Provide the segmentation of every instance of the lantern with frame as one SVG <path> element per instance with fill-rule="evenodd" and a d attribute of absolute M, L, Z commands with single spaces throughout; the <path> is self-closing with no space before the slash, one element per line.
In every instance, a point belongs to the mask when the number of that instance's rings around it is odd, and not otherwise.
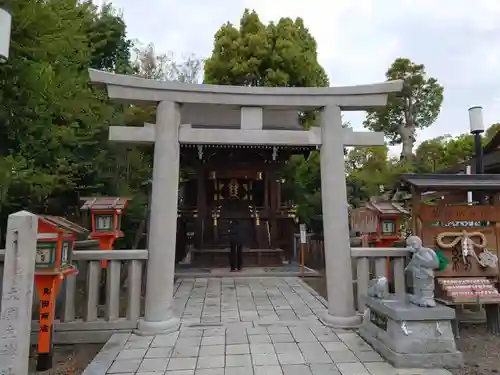
<path fill-rule="evenodd" d="M 121 230 L 121 221 L 124 209 L 127 207 L 130 198 L 122 197 L 83 197 L 84 204 L 82 205 L 81 210 L 90 211 L 91 217 L 91 232 L 89 238 L 99 240 L 100 250 L 112 250 L 114 244 L 117 238 L 123 237 L 123 233 Z M 102 267 L 106 267 L 107 263 L 106 261 L 101 261 Z"/>
<path fill-rule="evenodd" d="M 36 257 L 35 266 L 37 271 L 47 270 L 52 271 L 60 270 L 61 272 L 69 268 L 73 267 L 72 260 L 72 253 L 74 245 L 76 239 L 76 235 L 85 234 L 88 230 L 61 217 L 46 215 L 38 215 L 38 228 Z"/>

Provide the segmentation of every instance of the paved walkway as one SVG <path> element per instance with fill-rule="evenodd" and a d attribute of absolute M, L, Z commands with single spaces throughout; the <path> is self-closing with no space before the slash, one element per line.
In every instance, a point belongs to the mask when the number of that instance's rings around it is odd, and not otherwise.
<path fill-rule="evenodd" d="M 114 334 L 86 370 L 83 375 L 103 375 L 107 374 L 136 375 L 341 375 L 450 375 L 447 370 L 395 369 L 387 363 L 353 331 L 333 329 L 323 326 L 318 318 L 326 311 L 325 301 L 298 278 L 254 278 L 180 279 L 175 294 L 175 311 L 181 318 L 182 325 L 179 332 L 151 337 L 144 337 L 122 333 Z"/>

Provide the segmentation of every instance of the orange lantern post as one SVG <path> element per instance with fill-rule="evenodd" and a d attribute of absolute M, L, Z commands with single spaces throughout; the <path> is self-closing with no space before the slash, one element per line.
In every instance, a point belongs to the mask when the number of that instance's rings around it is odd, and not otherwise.
<path fill-rule="evenodd" d="M 38 341 L 37 371 L 45 371 L 52 368 L 53 331 L 56 300 L 60 285 L 65 277 L 79 273 L 77 269 L 72 263 L 72 255 L 76 234 L 85 233 L 87 230 L 61 217 L 42 215 L 38 215 L 38 228 L 35 270 L 35 284 L 40 300 L 40 323 Z"/>
<path fill-rule="evenodd" d="M 116 239 L 124 236 L 121 230 L 121 220 L 124 209 L 127 207 L 129 198 L 121 197 L 87 197 L 81 198 L 84 202 L 80 210 L 90 210 L 91 214 L 91 233 L 89 239 L 98 239 L 101 250 L 112 250 Z M 107 268 L 107 261 L 102 259 L 101 264 L 102 268 Z"/>

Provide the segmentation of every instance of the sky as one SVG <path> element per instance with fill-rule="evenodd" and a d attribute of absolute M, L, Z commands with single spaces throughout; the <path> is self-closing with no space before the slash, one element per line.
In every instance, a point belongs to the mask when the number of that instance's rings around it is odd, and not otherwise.
<path fill-rule="evenodd" d="M 276 21 L 281 17 L 302 18 L 317 42 L 319 61 L 328 74 L 331 86 L 364 84 L 384 81 L 386 70 L 397 57 L 406 57 L 417 63 L 425 65 L 428 74 L 436 78 L 444 88 L 444 100 L 440 115 L 434 124 L 417 135 L 419 141 L 446 134 L 455 135 L 469 132 L 468 108 L 477 105 L 484 107 L 484 121 L 486 126 L 500 121 L 500 0 L 494 0 L 242 0 L 141 0 L 93 0 L 97 3 L 110 2 L 123 13 L 127 26 L 129 38 L 136 39 L 145 44 L 154 43 L 157 53 L 172 52 L 179 57 L 193 53 L 200 57 L 207 57 L 211 55 L 214 34 L 221 25 L 227 21 L 237 25 L 245 8 L 255 9 L 263 22 Z M 361 112 L 348 112 L 344 116 L 356 130 L 361 130 L 365 114 Z M 399 148 L 391 148 L 392 153 L 400 154 Z"/>

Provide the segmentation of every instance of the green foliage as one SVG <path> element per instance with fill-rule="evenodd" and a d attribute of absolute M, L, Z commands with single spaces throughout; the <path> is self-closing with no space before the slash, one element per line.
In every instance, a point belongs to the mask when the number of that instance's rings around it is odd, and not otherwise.
<path fill-rule="evenodd" d="M 179 63 L 165 55 L 156 56 L 152 48 L 135 48 L 137 61 L 131 62 L 132 43 L 126 36 L 126 26 L 121 15 L 108 5 L 99 10 L 91 1 L 59 0 L 8 0 L 6 5 L 13 11 L 13 21 L 10 57 L 7 63 L 0 66 L 0 138 L 0 226 L 5 227 L 7 214 L 19 210 L 26 209 L 36 213 L 47 213 L 64 216 L 79 222 L 79 196 L 105 195 L 127 196 L 133 198 L 123 219 L 122 227 L 126 236 L 120 245 L 125 247 L 138 246 L 143 233 L 148 191 L 145 182 L 151 178 L 152 164 L 152 147 L 114 145 L 108 141 L 108 126 L 113 125 L 141 125 L 145 122 L 154 122 L 155 110 L 150 106 L 123 106 L 109 101 L 103 91 L 93 89 L 89 83 L 87 71 L 89 67 L 119 73 L 147 75 L 161 74 L 158 79 L 171 79 L 187 82 L 195 82 L 200 74 L 203 61 L 192 56 Z"/>
<path fill-rule="evenodd" d="M 291 87 L 328 86 L 328 78 L 324 70 L 317 61 L 316 41 L 304 25 L 302 19 L 298 18 L 294 21 L 289 18 L 282 18 L 276 23 L 271 23 L 266 26 L 260 20 L 256 12 L 246 9 L 241 19 L 239 29 L 227 22 L 216 32 L 212 56 L 205 61 L 205 83 L 216 84 L 250 86 L 278 86 Z"/>
<path fill-rule="evenodd" d="M 355 147 L 348 151 L 346 158 L 346 170 L 347 176 L 348 198 L 349 203 L 354 207 L 358 207 L 371 198 L 381 195 L 393 187 L 398 177 L 401 173 L 407 172 L 410 168 L 407 163 L 388 156 L 388 146 L 376 146 L 367 148 Z"/>
<path fill-rule="evenodd" d="M 483 144 L 485 145 L 489 143 L 500 130 L 500 123 L 494 123 L 487 128 L 483 138 Z"/>
<path fill-rule="evenodd" d="M 433 124 L 439 114 L 443 99 L 443 88 L 435 78 L 427 76 L 424 65 L 415 63 L 405 58 L 397 58 L 386 73 L 387 80 L 394 80 L 399 79 L 404 80 L 404 89 L 402 94 L 390 95 L 386 107 L 368 112 L 364 125 L 371 130 L 384 132 L 389 139 L 392 145 L 402 144 L 401 158 L 411 159 L 413 156 L 412 152 L 415 141 L 416 130 L 426 128 Z"/>
<path fill-rule="evenodd" d="M 312 152 L 307 159 L 302 156 L 296 155 L 291 158 L 284 170 L 282 174 L 286 182 L 284 186 L 284 193 L 292 197 L 297 205 L 297 213 L 301 221 L 311 226 L 312 221 L 321 214 L 321 190 L 320 167 L 320 156 L 319 152 Z"/>
<path fill-rule="evenodd" d="M 128 74 L 133 73 L 130 63 L 130 52 L 133 45 L 132 41 L 125 38 L 126 34 L 126 26 L 123 20 L 123 15 L 118 13 L 109 3 L 103 6 L 100 12 L 94 12 L 92 22 L 87 26 L 88 30 L 87 33 L 92 50 L 90 61 L 91 68 L 110 71 L 122 74 Z"/>
<path fill-rule="evenodd" d="M 31 0 L 6 1 L 13 14 L 10 57 L 7 63 L 0 66 L 0 125 L 0 135 L 2 142 L 0 148 L 0 187 L 2 185 L 0 222 L 4 227 L 6 215 L 17 210 L 26 209 L 38 213 L 47 213 L 72 217 L 78 213 L 78 195 L 113 194 L 115 190 L 107 190 L 115 177 L 121 180 L 112 161 L 116 157 L 108 145 L 107 128 L 112 120 L 121 121 L 122 107 L 109 104 L 102 92 L 94 91 L 89 84 L 87 70 L 89 66 L 120 72 L 132 71 L 128 65 L 130 43 L 125 36 L 125 26 L 121 18 L 115 15 L 110 7 L 106 7 L 100 12 L 90 1 L 58 0 L 39 1 Z"/>

